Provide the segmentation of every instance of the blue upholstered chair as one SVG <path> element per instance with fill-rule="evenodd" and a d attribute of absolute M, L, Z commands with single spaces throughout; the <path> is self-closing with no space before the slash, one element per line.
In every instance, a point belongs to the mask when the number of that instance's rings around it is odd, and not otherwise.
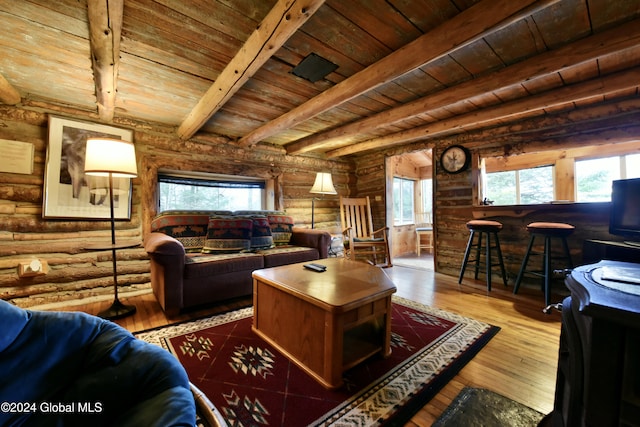
<path fill-rule="evenodd" d="M 0 425 L 59 426 L 194 426 L 196 417 L 194 396 L 186 373 L 175 357 L 162 348 L 137 339 L 125 329 L 111 322 L 83 313 L 44 312 L 24 310 L 0 300 L 0 402 L 16 403 L 13 407 L 4 405 L 0 413 Z"/>

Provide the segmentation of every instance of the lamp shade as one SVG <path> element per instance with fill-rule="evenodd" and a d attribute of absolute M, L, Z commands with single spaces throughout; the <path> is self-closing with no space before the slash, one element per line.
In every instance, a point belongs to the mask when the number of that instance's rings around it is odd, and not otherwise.
<path fill-rule="evenodd" d="M 334 195 L 338 193 L 337 192 L 334 187 L 331 174 L 329 173 L 318 172 L 313 186 L 310 191 L 310 193 L 321 194 L 330 194 Z"/>
<path fill-rule="evenodd" d="M 100 176 L 108 176 L 110 173 L 114 177 L 132 178 L 137 176 L 137 172 L 135 148 L 132 142 L 106 138 L 89 138 L 86 143 L 85 164 L 85 172 L 87 175 Z"/>

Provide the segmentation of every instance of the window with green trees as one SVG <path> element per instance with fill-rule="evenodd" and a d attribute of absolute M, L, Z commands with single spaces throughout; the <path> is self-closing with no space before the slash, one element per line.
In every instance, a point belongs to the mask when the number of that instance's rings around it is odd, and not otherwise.
<path fill-rule="evenodd" d="M 431 214 L 433 209 L 433 190 L 432 192 L 433 180 L 431 179 L 423 179 L 419 181 L 422 193 L 422 212 Z"/>
<path fill-rule="evenodd" d="M 554 200 L 554 190 L 553 169 L 552 165 L 533 168 L 500 172 L 487 173 L 485 183 L 485 193 L 488 200 L 492 201 L 494 205 L 536 204 L 549 202 Z"/>
<path fill-rule="evenodd" d="M 640 143 L 636 141 L 624 142 L 526 152 L 502 156 L 488 156 L 481 159 L 481 179 L 479 204 L 492 201 L 494 205 L 536 204 L 555 202 L 610 202 L 612 181 L 619 179 L 636 178 L 640 177 Z"/>
<path fill-rule="evenodd" d="M 414 221 L 414 189 L 415 181 L 408 179 L 394 177 L 393 182 L 393 201 L 394 225 L 412 224 Z"/>
<path fill-rule="evenodd" d="M 223 176 L 197 177 L 172 174 L 159 174 L 158 178 L 159 186 L 159 212 L 167 210 L 255 210 L 264 209 L 265 199 L 265 181 L 251 178 Z"/>
<path fill-rule="evenodd" d="M 611 200 L 611 195 L 612 181 L 619 179 L 636 178 L 640 177 L 640 154 L 626 155 L 576 161 L 575 168 L 576 189 L 577 195 L 576 200 L 579 202 L 606 202 Z"/>

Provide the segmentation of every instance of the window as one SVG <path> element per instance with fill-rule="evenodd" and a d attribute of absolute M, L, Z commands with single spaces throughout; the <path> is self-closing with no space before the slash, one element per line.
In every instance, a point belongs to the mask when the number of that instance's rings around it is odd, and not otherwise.
<path fill-rule="evenodd" d="M 485 183 L 483 187 L 485 190 L 485 197 L 496 205 L 510 205 L 517 204 L 518 197 L 516 190 L 516 171 L 508 171 L 502 172 L 487 173 L 485 177 Z"/>
<path fill-rule="evenodd" d="M 257 210 L 264 209 L 265 201 L 266 185 L 264 180 L 252 178 L 216 175 L 183 175 L 164 173 L 158 175 L 159 187 L 159 211 L 180 209 L 189 210 Z"/>
<path fill-rule="evenodd" d="M 485 197 L 496 205 L 533 204 L 546 203 L 554 200 L 554 191 L 553 166 L 543 166 L 541 167 L 500 172 L 487 173 L 484 186 L 485 192 Z"/>
<path fill-rule="evenodd" d="M 394 225 L 412 224 L 414 221 L 414 181 L 412 180 L 394 177 L 393 184 L 394 223 Z"/>
<path fill-rule="evenodd" d="M 422 207 L 421 211 L 425 213 L 431 213 L 433 208 L 432 206 L 433 198 L 433 184 L 432 179 L 422 179 L 420 182 L 422 197 Z"/>
<path fill-rule="evenodd" d="M 632 155 L 628 155 L 624 156 L 625 160 L 624 165 L 624 174 L 625 178 L 629 179 L 634 178 L 640 178 L 640 154 L 634 154 Z"/>
<path fill-rule="evenodd" d="M 640 154 L 627 155 L 576 161 L 575 167 L 577 202 L 606 202 L 611 200 L 612 180 L 640 177 Z"/>
<path fill-rule="evenodd" d="M 433 196 L 432 186 L 433 184 L 432 179 L 421 179 L 418 183 L 418 191 L 415 202 L 417 210 L 415 214 L 415 224 L 422 226 L 426 224 L 431 224 L 433 221 L 432 208 Z"/>
<path fill-rule="evenodd" d="M 552 166 L 544 166 L 534 168 L 518 170 L 518 186 L 519 204 L 532 204 L 547 203 L 554 200 L 554 178 L 553 176 L 554 170 Z"/>
<path fill-rule="evenodd" d="M 631 141 L 597 145 L 518 153 L 502 156 L 488 156 L 481 159 L 481 196 L 479 202 L 483 202 L 485 198 L 497 205 L 529 204 L 548 203 L 556 200 L 563 201 L 588 202 L 606 202 L 610 200 L 612 180 L 640 177 L 640 141 Z"/>

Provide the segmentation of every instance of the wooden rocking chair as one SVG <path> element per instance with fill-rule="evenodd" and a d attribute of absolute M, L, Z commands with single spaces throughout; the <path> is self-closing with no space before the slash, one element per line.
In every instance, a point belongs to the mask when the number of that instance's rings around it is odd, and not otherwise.
<path fill-rule="evenodd" d="M 371 264 L 382 267 L 392 267 L 391 255 L 389 250 L 388 237 L 389 227 L 384 227 L 377 230 L 373 230 L 373 226 L 370 203 L 369 197 L 363 198 L 348 198 L 340 196 L 340 210 L 345 257 L 353 260 L 365 258 Z"/>

